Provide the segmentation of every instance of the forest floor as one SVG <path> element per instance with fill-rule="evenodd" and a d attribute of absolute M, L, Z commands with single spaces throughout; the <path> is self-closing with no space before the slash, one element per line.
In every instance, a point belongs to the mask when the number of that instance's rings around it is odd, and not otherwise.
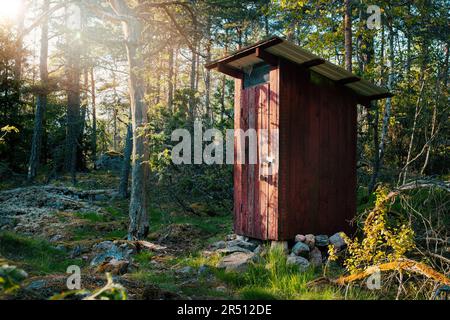
<path fill-rule="evenodd" d="M 90 264 L 95 255 L 94 246 L 104 241 L 124 241 L 127 233 L 128 215 L 128 201 L 114 197 L 109 187 L 118 185 L 117 177 L 109 172 L 79 174 L 77 188 L 72 188 L 69 179 L 62 177 L 48 185 L 30 186 L 14 180 L 4 182 L 0 187 L 0 261 L 24 269 L 29 275 L 17 292 L 7 298 L 24 299 L 47 299 L 56 294 L 67 291 L 66 281 L 69 276 L 66 272 L 68 266 L 77 264 L 81 269 L 81 288 L 90 290 L 104 286 L 106 279 L 103 270 Z M 311 281 L 323 275 L 321 268 L 310 269 L 302 273 L 286 267 L 281 261 L 286 259 L 271 253 L 253 265 L 246 272 L 240 273 L 229 272 L 216 268 L 220 255 L 209 250 L 211 244 L 232 233 L 232 215 L 194 215 L 176 211 L 171 203 L 149 208 L 150 224 L 150 234 L 146 240 L 157 245 L 157 250 L 141 250 L 132 254 L 127 273 L 114 276 L 114 280 L 126 288 L 129 299 L 345 299 L 374 299 L 373 293 L 359 289 L 346 290 L 330 285 L 308 285 Z"/>

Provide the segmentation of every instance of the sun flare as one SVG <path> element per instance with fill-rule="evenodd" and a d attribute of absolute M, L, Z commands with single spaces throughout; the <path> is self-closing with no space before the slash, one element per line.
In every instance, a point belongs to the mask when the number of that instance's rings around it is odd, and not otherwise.
<path fill-rule="evenodd" d="M 20 10 L 22 6 L 22 0 L 0 0 L 0 22 L 6 20 L 14 21 L 17 17 Z"/>

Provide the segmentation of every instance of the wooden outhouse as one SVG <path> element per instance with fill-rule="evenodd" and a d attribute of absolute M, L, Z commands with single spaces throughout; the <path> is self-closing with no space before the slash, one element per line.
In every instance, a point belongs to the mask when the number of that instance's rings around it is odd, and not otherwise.
<path fill-rule="evenodd" d="M 258 148 L 266 148 L 268 162 L 255 164 L 234 163 L 234 229 L 237 234 L 264 240 L 291 240 L 299 233 L 332 234 L 339 231 L 350 232 L 351 228 L 349 223 L 356 213 L 356 150 L 357 128 L 357 104 L 367 105 L 370 101 L 390 96 L 389 92 L 281 38 L 273 37 L 250 46 L 206 65 L 207 69 L 214 69 L 235 78 L 235 94 L 234 121 L 235 129 L 248 129 L 277 131 L 278 135 L 270 135 L 263 147 L 258 141 Z M 235 160 L 243 141 L 235 138 Z M 271 175 L 263 175 L 264 166 L 270 167 Z"/>

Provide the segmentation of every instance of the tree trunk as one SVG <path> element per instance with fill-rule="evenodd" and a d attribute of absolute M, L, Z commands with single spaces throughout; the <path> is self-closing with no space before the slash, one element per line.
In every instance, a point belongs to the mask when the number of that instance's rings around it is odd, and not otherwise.
<path fill-rule="evenodd" d="M 119 187 L 119 191 L 118 192 L 120 197 L 124 198 L 128 198 L 128 183 L 130 170 L 131 166 L 130 165 L 130 161 L 132 150 L 132 139 L 133 141 L 132 132 L 132 125 L 129 123 L 127 126 L 127 131 L 124 149 L 123 154 L 123 162 L 121 171 L 121 175 Z"/>
<path fill-rule="evenodd" d="M 68 36 L 67 42 L 71 42 L 70 46 L 67 50 L 67 63 L 66 61 L 67 68 L 66 72 L 67 76 L 67 122 L 66 139 L 65 162 L 65 171 L 69 171 L 74 185 L 76 182 L 77 154 L 77 144 L 79 133 L 80 107 L 80 55 L 81 47 L 78 39 L 73 40 L 73 34 L 69 34 Z"/>
<path fill-rule="evenodd" d="M 28 180 L 31 181 L 36 177 L 39 164 L 41 147 L 43 132 L 43 120 L 45 116 L 47 101 L 48 79 L 48 36 L 48 17 L 46 16 L 42 22 L 41 29 L 40 67 L 39 65 L 41 86 L 40 91 L 37 96 L 35 117 L 32 142 L 30 153 L 28 172 Z M 43 7 L 43 12 L 49 11 L 49 0 L 44 0 Z"/>
<path fill-rule="evenodd" d="M 174 50 L 171 46 L 169 49 L 168 74 L 168 108 L 171 113 L 173 112 L 173 83 L 174 63 Z"/>
<path fill-rule="evenodd" d="M 209 122 L 212 122 L 212 116 L 210 103 L 211 89 L 211 72 L 208 68 L 206 71 L 205 82 L 205 105 L 207 118 Z M 206 57 L 207 62 L 210 62 L 212 57 L 211 52 L 212 42 L 210 26 L 211 22 L 208 19 L 207 32 Z"/>
<path fill-rule="evenodd" d="M 447 89 L 448 78 L 449 54 L 449 47 L 447 43 L 445 50 L 445 58 L 443 66 L 441 72 L 438 71 L 437 81 L 436 88 L 437 91 L 436 96 L 436 101 L 433 105 L 433 111 L 431 127 L 431 132 L 430 134 L 431 138 L 436 134 L 437 126 L 437 118 L 438 106 L 440 106 L 442 102 L 442 88 Z M 428 165 L 431 151 L 432 151 L 432 144 L 428 144 L 425 159 L 423 166 L 421 170 L 421 174 L 423 175 Z M 443 83 L 442 85 L 440 84 L 441 80 Z"/>
<path fill-rule="evenodd" d="M 379 141 L 378 124 L 379 126 L 379 111 L 378 106 L 375 101 L 373 103 L 375 106 L 374 111 L 375 113 L 372 125 L 373 131 L 373 145 L 375 149 L 373 163 L 373 173 L 370 180 L 368 188 L 368 193 L 370 194 L 373 192 L 378 176 L 380 165 L 380 156 L 378 151 Z"/>
<path fill-rule="evenodd" d="M 147 111 L 144 104 L 144 81 L 141 73 L 144 68 L 142 54 L 138 51 L 141 45 L 140 40 L 142 27 L 140 21 L 135 18 L 127 4 L 122 0 L 110 0 L 109 3 L 117 15 L 124 15 L 128 17 L 122 23 L 123 29 L 126 41 L 126 48 L 129 67 L 129 88 L 132 116 L 133 145 L 132 156 L 132 171 L 131 196 L 129 210 L 130 221 L 128 238 L 131 240 L 145 238 L 149 230 L 149 223 L 147 214 L 146 191 L 146 186 L 148 167 L 148 155 L 146 139 L 143 131 L 147 123 Z"/>
<path fill-rule="evenodd" d="M 91 91 L 92 113 L 92 139 L 91 143 L 92 153 L 92 158 L 94 169 L 96 169 L 97 151 L 97 133 L 96 112 L 96 97 L 95 84 L 94 71 L 94 67 L 92 67 L 90 73 L 91 81 Z"/>
<path fill-rule="evenodd" d="M 196 54 L 194 50 L 192 50 L 191 60 L 192 60 L 191 64 L 190 79 L 190 89 L 189 110 L 189 116 L 192 123 L 194 121 L 195 113 L 195 91 L 196 71 Z M 195 47 L 196 44 L 194 42 L 193 46 Z"/>
<path fill-rule="evenodd" d="M 350 0 L 345 0 L 344 28 L 345 56 L 345 69 L 348 71 L 352 72 L 352 28 L 351 9 Z"/>
<path fill-rule="evenodd" d="M 379 163 L 376 169 L 374 183 L 374 185 L 377 178 L 379 169 L 381 168 L 384 155 L 385 146 L 388 132 L 389 125 L 391 114 L 391 108 L 392 106 L 390 97 L 386 99 L 384 114 L 382 126 L 380 139 L 380 143 L 378 149 L 378 153 Z M 390 26 L 389 31 L 389 70 L 387 86 L 388 90 L 391 91 L 393 87 L 394 73 L 394 36 L 392 26 Z"/>

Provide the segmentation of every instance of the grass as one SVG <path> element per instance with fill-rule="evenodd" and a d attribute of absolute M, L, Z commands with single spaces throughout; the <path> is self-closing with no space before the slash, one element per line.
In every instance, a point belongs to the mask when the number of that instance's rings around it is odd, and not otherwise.
<path fill-rule="evenodd" d="M 74 215 L 79 218 L 87 220 L 93 222 L 104 222 L 108 221 L 107 217 L 106 217 L 103 215 L 96 212 L 78 212 L 74 213 Z"/>
<path fill-rule="evenodd" d="M 245 273 L 230 273 L 219 270 L 215 271 L 216 276 L 233 287 L 242 299 L 315 299 L 319 300 L 328 299 L 345 299 L 345 293 L 338 288 L 330 285 L 320 287 L 316 286 L 309 286 L 308 283 L 321 275 L 316 269 L 310 268 L 304 272 L 299 272 L 298 268 L 294 265 L 290 265 L 286 263 L 286 254 L 279 248 L 271 248 L 260 261 L 250 266 Z M 353 299 L 370 298 L 366 293 L 355 289 L 347 291 L 347 299 Z"/>
<path fill-rule="evenodd" d="M 1 255 L 18 266 L 33 274 L 40 274 L 65 273 L 68 266 L 71 265 L 77 265 L 82 266 L 83 263 L 81 259 L 69 259 L 66 252 L 57 249 L 45 240 L 37 238 L 32 238 L 10 232 L 0 232 L 0 255 Z"/>
<path fill-rule="evenodd" d="M 223 238 L 227 234 L 232 233 L 232 221 L 230 215 L 207 216 L 185 215 L 180 214 L 172 215 L 167 214 L 167 213 L 157 209 L 151 208 L 149 213 L 150 219 L 150 232 L 158 232 L 164 227 L 171 224 L 190 224 L 201 230 L 203 233 L 211 235 L 208 241 L 213 242 Z"/>

